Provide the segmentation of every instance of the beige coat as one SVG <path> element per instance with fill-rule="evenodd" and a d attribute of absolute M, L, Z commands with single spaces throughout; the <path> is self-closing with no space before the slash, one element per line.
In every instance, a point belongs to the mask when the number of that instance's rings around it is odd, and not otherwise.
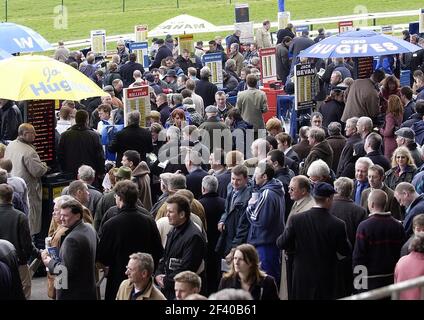
<path fill-rule="evenodd" d="M 146 162 L 142 161 L 138 165 L 133 171 L 132 174 L 138 186 L 139 190 L 139 198 L 143 205 L 146 210 L 150 211 L 152 207 L 151 189 L 150 182 L 150 175 L 149 177 L 150 172 L 149 168 Z"/>
<path fill-rule="evenodd" d="M 240 76 L 241 70 L 243 66 L 244 59 L 243 55 L 239 52 L 237 52 L 234 54 L 229 56 L 229 58 L 234 60 L 236 64 L 236 72 L 238 76 Z"/>
<path fill-rule="evenodd" d="M 292 216 L 305 211 L 309 210 L 315 205 L 315 201 L 311 195 L 309 195 L 299 200 L 295 201 L 290 212 L 286 225 L 288 225 L 290 220 Z"/>
<path fill-rule="evenodd" d="M 247 122 L 252 125 L 253 125 L 254 129 L 264 129 L 265 125 L 264 120 L 262 114 L 268 111 L 268 107 L 266 94 L 262 91 L 258 89 L 254 88 L 249 88 L 246 90 L 238 93 L 236 107 L 240 110 L 242 118 Z"/>
<path fill-rule="evenodd" d="M 27 184 L 28 190 L 30 208 L 29 213 L 29 226 L 31 235 L 39 233 L 41 230 L 42 206 L 42 187 L 41 178 L 47 171 L 47 165 L 41 161 L 34 147 L 18 138 L 8 145 L 5 152 L 5 158 L 10 159 L 13 165 L 13 168 L 11 172 L 12 176 L 16 176 L 24 179 Z"/>
<path fill-rule="evenodd" d="M 267 48 L 272 47 L 271 38 L 270 32 L 265 30 L 263 27 L 256 30 L 256 41 L 257 47 L 258 49 L 263 48 Z"/>
<path fill-rule="evenodd" d="M 139 296 L 138 296 L 136 300 L 167 300 L 160 290 L 156 288 L 153 284 L 153 278 L 148 285 L 148 286 L 144 292 L 144 293 Z M 130 300 L 130 295 L 133 289 L 134 285 L 135 284 L 130 284 L 129 280 L 127 279 L 122 282 L 119 289 L 117 293 L 116 300 Z"/>

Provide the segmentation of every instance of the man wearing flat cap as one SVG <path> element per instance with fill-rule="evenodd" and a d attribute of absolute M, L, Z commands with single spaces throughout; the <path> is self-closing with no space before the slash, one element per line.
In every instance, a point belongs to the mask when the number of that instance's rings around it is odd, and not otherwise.
<path fill-rule="evenodd" d="M 177 82 L 177 78 L 176 71 L 172 69 L 168 69 L 168 70 L 165 76 L 165 80 L 167 84 L 167 87 L 173 91 L 175 93 L 177 92 L 178 88 Z"/>
<path fill-rule="evenodd" d="M 221 137 L 226 135 L 231 138 L 231 132 L 229 127 L 222 121 L 218 115 L 218 107 L 211 105 L 205 108 L 205 110 L 207 119 L 199 126 L 199 128 L 202 139 L 201 138 L 202 143 L 209 147 L 210 151 L 216 150 L 218 148 L 224 148 L 223 142 Z"/>
<path fill-rule="evenodd" d="M 419 168 L 424 162 L 421 150 L 417 147 L 417 143 L 415 141 L 415 133 L 411 128 L 407 127 L 402 127 L 395 132 L 396 138 L 396 142 L 398 147 L 402 146 L 406 146 L 410 152 L 414 160 L 416 166 Z"/>
<path fill-rule="evenodd" d="M 347 238 L 345 222 L 328 213 L 333 201 L 333 196 L 336 192 L 330 184 L 324 182 L 320 182 L 315 185 L 313 192 L 313 196 L 316 204 L 311 209 L 292 217 L 281 236 L 277 240 L 277 244 L 279 248 L 288 251 L 294 252 L 293 273 L 292 283 L 287 283 L 291 288 L 291 295 L 290 299 L 299 300 L 310 300 L 323 299 L 327 300 L 340 298 L 341 294 L 338 291 L 340 287 L 341 278 L 336 278 L 339 261 L 347 258 L 351 253 L 351 246 Z"/>

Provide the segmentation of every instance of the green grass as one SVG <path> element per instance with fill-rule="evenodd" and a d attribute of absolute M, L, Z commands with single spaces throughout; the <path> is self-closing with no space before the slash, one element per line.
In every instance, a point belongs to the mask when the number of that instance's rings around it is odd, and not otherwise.
<path fill-rule="evenodd" d="M 132 32 L 135 24 L 147 24 L 150 30 L 165 20 L 180 14 L 187 13 L 207 20 L 216 25 L 226 25 L 234 23 L 234 6 L 235 0 L 230 4 L 230 0 L 179 0 L 179 9 L 176 8 L 177 0 L 125 0 L 126 10 L 122 13 L 122 0 L 63 0 L 68 12 L 68 29 L 54 29 L 54 20 L 57 15 L 54 11 L 54 7 L 61 4 L 61 0 L 44 0 L 29 4 L 29 0 L 8 0 L 8 21 L 26 25 L 37 31 L 51 42 L 89 38 L 90 30 L 101 29 L 106 29 L 107 35 L 112 35 Z M 366 5 L 368 12 L 375 12 L 419 9 L 419 3 L 415 0 L 370 0 L 360 3 L 356 0 L 286 0 L 286 10 L 291 12 L 291 18 L 295 20 L 307 18 L 317 18 L 353 14 L 356 5 Z M 257 22 L 267 19 L 276 22 L 277 10 L 277 0 L 237 0 L 241 3 L 249 3 L 250 11 L 250 20 Z M 384 24 L 405 23 L 411 20 L 417 20 L 419 16 L 406 18 L 386 19 L 377 20 L 377 24 Z M 5 0 L 0 0 L 0 21 L 5 21 Z M 204 40 L 212 35 L 204 34 L 195 36 Z M 313 28 L 321 27 L 317 25 Z"/>

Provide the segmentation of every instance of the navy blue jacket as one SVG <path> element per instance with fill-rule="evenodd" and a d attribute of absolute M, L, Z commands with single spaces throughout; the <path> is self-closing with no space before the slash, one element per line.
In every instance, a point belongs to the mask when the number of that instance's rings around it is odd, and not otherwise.
<path fill-rule="evenodd" d="M 247 242 L 255 246 L 266 245 L 272 244 L 275 245 L 277 239 L 284 229 L 285 215 L 285 210 L 284 191 L 282 183 L 274 178 L 262 186 L 261 186 L 259 190 L 260 195 L 256 203 L 248 206 L 246 210 L 246 214 L 251 226 L 249 232 Z"/>
<path fill-rule="evenodd" d="M 417 198 L 416 198 L 406 210 L 405 218 L 403 222 L 403 224 L 406 234 L 407 237 L 411 236 L 413 232 L 412 226 L 412 222 L 414 217 L 419 214 L 424 213 L 424 195 L 422 194 Z"/>

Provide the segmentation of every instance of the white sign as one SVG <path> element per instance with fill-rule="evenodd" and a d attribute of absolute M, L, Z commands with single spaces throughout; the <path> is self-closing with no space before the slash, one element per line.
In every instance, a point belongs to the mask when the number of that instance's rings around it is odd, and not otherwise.
<path fill-rule="evenodd" d="M 95 30 L 91 31 L 91 50 L 94 54 L 102 56 L 106 56 L 106 31 L 104 30 Z"/>
<path fill-rule="evenodd" d="M 276 48 L 274 47 L 272 48 L 265 48 L 259 49 L 259 53 L 261 70 L 261 78 L 263 83 L 264 83 L 277 80 L 276 59 Z"/>
<path fill-rule="evenodd" d="M 222 89 L 223 87 L 222 58 L 222 54 L 223 53 L 219 52 L 217 53 L 205 54 L 201 57 L 205 66 L 209 67 L 209 68 L 211 72 L 210 82 L 214 84 L 219 88 Z"/>
<path fill-rule="evenodd" d="M 278 27 L 279 29 L 283 29 L 287 27 L 287 26 L 290 21 L 290 12 L 286 11 L 288 12 L 278 12 Z"/>
<path fill-rule="evenodd" d="M 250 43 L 254 43 L 254 27 L 253 22 L 243 22 L 241 23 L 235 23 L 235 30 L 240 30 L 241 32 L 240 39 L 240 43 L 246 43 L 244 44 Z"/>

